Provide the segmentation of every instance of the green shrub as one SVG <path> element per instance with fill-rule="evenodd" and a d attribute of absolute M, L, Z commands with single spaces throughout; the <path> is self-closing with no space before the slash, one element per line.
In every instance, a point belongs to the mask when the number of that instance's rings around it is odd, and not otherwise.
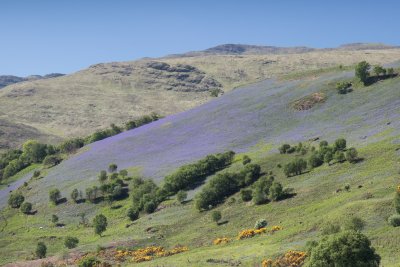
<path fill-rule="evenodd" d="M 362 231 L 364 229 L 365 225 L 365 221 L 358 217 L 353 217 L 345 221 L 344 228 L 346 230 Z"/>
<path fill-rule="evenodd" d="M 115 173 L 113 172 L 117 171 L 118 166 L 115 164 L 113 163 L 109 165 L 108 169 L 110 173 Z"/>
<path fill-rule="evenodd" d="M 25 214 L 30 214 L 32 210 L 32 204 L 28 202 L 24 202 L 21 206 L 20 208 L 21 212 L 23 212 Z"/>
<path fill-rule="evenodd" d="M 21 193 L 18 192 L 10 194 L 8 201 L 8 205 L 12 207 L 13 208 L 20 208 L 21 204 L 23 203 L 25 199 L 23 195 Z"/>
<path fill-rule="evenodd" d="M 351 163 L 356 163 L 358 159 L 358 153 L 356 149 L 354 148 L 350 148 L 346 151 L 345 156 L 346 160 Z"/>
<path fill-rule="evenodd" d="M 46 257 L 47 249 L 46 245 L 42 242 L 38 242 L 37 245 L 35 253 L 37 258 L 41 259 Z"/>
<path fill-rule="evenodd" d="M 283 145 L 279 147 L 280 154 L 286 154 L 287 152 L 291 147 L 289 144 L 283 144 Z"/>
<path fill-rule="evenodd" d="M 300 158 L 301 159 L 296 159 L 291 162 L 287 163 L 284 167 L 284 172 L 287 177 L 294 175 L 300 175 L 307 167 L 307 162 L 304 160 Z"/>
<path fill-rule="evenodd" d="M 148 201 L 150 202 L 146 202 L 144 205 L 144 211 L 149 214 L 154 212 L 156 210 L 157 206 L 157 204 L 153 201 Z"/>
<path fill-rule="evenodd" d="M 98 216 L 97 214 L 93 220 L 93 224 L 95 232 L 95 234 L 98 234 L 100 236 L 106 229 L 108 224 L 107 219 L 104 215 L 100 214 Z"/>
<path fill-rule="evenodd" d="M 400 214 L 393 214 L 395 215 L 391 215 L 388 219 L 389 224 L 393 226 L 393 227 L 397 227 L 400 226 Z"/>
<path fill-rule="evenodd" d="M 325 223 L 321 229 L 321 234 L 324 235 L 329 235 L 334 234 L 340 232 L 340 225 L 335 223 L 327 222 L 329 223 Z"/>
<path fill-rule="evenodd" d="M 371 246 L 370 240 L 360 232 L 352 231 L 346 231 L 335 234 L 326 236 L 316 245 L 311 247 L 310 256 L 308 263 L 308 267 L 333 267 L 337 266 L 350 267 L 379 267 L 380 261 L 380 257 Z"/>
<path fill-rule="evenodd" d="M 212 211 L 211 213 L 211 217 L 214 222 L 218 223 L 218 221 L 220 221 L 222 217 L 221 212 L 219 211 Z"/>
<path fill-rule="evenodd" d="M 334 158 L 336 162 L 340 163 L 344 161 L 345 161 L 345 157 L 344 153 L 340 151 L 336 151 L 334 155 Z"/>
<path fill-rule="evenodd" d="M 139 210 L 137 208 L 133 207 L 132 207 L 128 209 L 127 215 L 130 220 L 133 221 L 137 220 L 139 217 Z"/>
<path fill-rule="evenodd" d="M 64 244 L 66 248 L 71 249 L 76 247 L 79 242 L 79 239 L 75 237 L 66 237 L 64 241 Z"/>
<path fill-rule="evenodd" d="M 253 200 L 252 199 L 252 190 L 250 189 L 243 189 L 240 191 L 241 199 L 246 202 Z"/>
<path fill-rule="evenodd" d="M 187 192 L 182 190 L 178 191 L 177 195 L 177 199 L 179 203 L 183 203 L 186 200 L 187 196 Z"/>
<path fill-rule="evenodd" d="M 43 163 L 46 167 L 52 167 L 57 165 L 61 163 L 62 162 L 62 158 L 58 155 L 49 155 L 44 158 Z"/>
<path fill-rule="evenodd" d="M 277 182 L 273 182 L 269 190 L 269 198 L 274 201 L 281 200 L 279 199 L 283 198 L 284 194 L 283 188 L 281 184 Z"/>
<path fill-rule="evenodd" d="M 79 192 L 78 189 L 75 188 L 71 193 L 71 199 L 76 203 L 79 196 Z"/>
<path fill-rule="evenodd" d="M 59 220 L 58 216 L 54 214 L 53 214 L 51 218 L 51 222 L 54 224 L 56 224 Z"/>
<path fill-rule="evenodd" d="M 57 189 L 51 189 L 49 192 L 49 199 L 53 204 L 57 205 L 60 198 L 61 198 L 61 194 L 59 190 Z"/>
<path fill-rule="evenodd" d="M 268 223 L 267 222 L 265 219 L 261 219 L 256 222 L 254 227 L 257 229 L 264 228 L 266 227 Z"/>
<path fill-rule="evenodd" d="M 369 70 L 371 66 L 370 65 L 368 62 L 364 61 L 363 61 L 359 63 L 358 63 L 355 68 L 355 76 L 365 85 L 367 85 L 369 76 L 370 76 Z"/>
<path fill-rule="evenodd" d="M 83 258 L 79 261 L 78 267 L 94 267 L 99 265 L 100 263 L 99 259 L 98 261 L 94 256 L 87 256 Z"/>
<path fill-rule="evenodd" d="M 346 149 L 346 140 L 344 138 L 340 138 L 336 140 L 335 140 L 334 144 L 334 148 L 337 152 L 337 150 L 342 151 Z"/>
<path fill-rule="evenodd" d="M 245 165 L 251 162 L 251 160 L 249 156 L 245 155 L 244 155 L 242 159 L 242 164 Z"/>

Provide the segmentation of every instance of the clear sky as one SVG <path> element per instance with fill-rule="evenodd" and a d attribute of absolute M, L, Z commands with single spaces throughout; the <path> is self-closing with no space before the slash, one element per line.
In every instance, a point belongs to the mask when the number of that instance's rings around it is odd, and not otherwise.
<path fill-rule="evenodd" d="M 222 43 L 233 43 L 286 46 L 334 47 L 344 43 L 359 42 L 379 42 L 400 45 L 399 27 L 400 23 L 400 0 L 315 0 L 266 0 L 262 1 L 250 0 L 243 1 L 227 0 L 181 0 L 147 0 L 139 1 L 107 0 L 0 0 L 0 74 L 26 75 L 35 74 L 44 74 L 53 72 L 70 73 L 99 62 L 124 61 L 145 57 L 156 57 L 170 54 L 205 49 Z"/>

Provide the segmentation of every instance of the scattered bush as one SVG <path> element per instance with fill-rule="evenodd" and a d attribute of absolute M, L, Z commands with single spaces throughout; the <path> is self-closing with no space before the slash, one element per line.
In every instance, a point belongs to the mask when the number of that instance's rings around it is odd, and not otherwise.
<path fill-rule="evenodd" d="M 59 220 L 58 216 L 54 214 L 53 214 L 51 218 L 51 222 L 54 224 L 57 224 Z"/>
<path fill-rule="evenodd" d="M 393 227 L 397 227 L 400 226 L 400 214 L 393 214 L 395 215 L 391 215 L 388 219 L 389 224 L 393 226 Z"/>
<path fill-rule="evenodd" d="M 331 266 L 373 267 L 378 267 L 380 263 L 380 257 L 371 246 L 370 240 L 366 236 L 359 232 L 351 231 L 345 231 L 337 234 L 326 236 L 315 246 L 310 249 L 311 256 L 308 263 L 310 267 Z"/>
<path fill-rule="evenodd" d="M 361 231 L 364 229 L 365 225 L 365 221 L 358 217 L 353 217 L 345 221 L 344 225 L 344 229 L 346 230 Z"/>
<path fill-rule="evenodd" d="M 137 220 L 139 217 L 139 210 L 137 208 L 133 207 L 132 207 L 128 209 L 127 215 L 130 220 L 133 221 Z"/>
<path fill-rule="evenodd" d="M 356 163 L 358 159 L 358 153 L 356 149 L 354 148 L 351 148 L 347 149 L 345 156 L 346 160 L 351 163 Z"/>
<path fill-rule="evenodd" d="M 78 189 L 75 188 L 71 193 L 71 199 L 76 203 L 78 199 L 79 195 L 79 193 Z"/>
<path fill-rule="evenodd" d="M 329 222 L 324 224 L 321 230 L 321 234 L 324 235 L 329 235 L 334 234 L 340 232 L 341 227 L 340 226 L 339 224 Z"/>
<path fill-rule="evenodd" d="M 106 181 L 108 178 L 107 172 L 104 170 L 100 171 L 100 172 L 98 176 L 99 182 L 102 183 L 106 182 Z"/>
<path fill-rule="evenodd" d="M 284 172 L 287 177 L 294 175 L 300 175 L 307 167 L 307 162 L 304 160 L 300 158 L 301 159 L 296 159 L 289 163 L 284 166 Z"/>
<path fill-rule="evenodd" d="M 97 260 L 94 256 L 86 256 L 79 261 L 78 266 L 81 267 L 94 267 L 99 266 L 100 262 L 101 261 Z"/>
<path fill-rule="evenodd" d="M 291 146 L 288 144 L 284 144 L 279 148 L 280 154 L 285 154 L 290 150 Z"/>
<path fill-rule="evenodd" d="M 252 190 L 250 189 L 241 189 L 240 193 L 241 197 L 242 200 L 246 202 L 251 201 L 252 199 Z"/>
<path fill-rule="evenodd" d="M 66 237 L 64 241 L 64 244 L 66 248 L 71 249 L 76 247 L 79 242 L 79 239 L 75 237 Z"/>
<path fill-rule="evenodd" d="M 113 163 L 109 165 L 108 169 L 110 173 L 115 173 L 113 172 L 117 171 L 118 166 L 115 164 Z"/>
<path fill-rule="evenodd" d="M 211 216 L 212 220 L 218 224 L 219 221 L 221 220 L 222 216 L 220 211 L 212 211 Z"/>
<path fill-rule="evenodd" d="M 23 195 L 21 193 L 18 192 L 10 194 L 8 201 L 8 205 L 12 207 L 13 208 L 20 208 L 21 204 L 23 203 L 25 199 Z"/>
<path fill-rule="evenodd" d="M 28 202 L 24 202 L 21 206 L 20 209 L 22 213 L 26 214 L 30 214 L 32 210 L 32 204 Z"/>
<path fill-rule="evenodd" d="M 232 150 L 227 152 L 213 155 L 209 155 L 195 163 L 182 166 L 178 170 L 171 174 L 165 177 L 165 182 L 163 188 L 171 195 L 175 194 L 180 190 L 185 190 L 197 185 L 201 182 L 208 176 L 213 174 L 217 171 L 222 169 L 231 164 L 235 154 Z"/>
<path fill-rule="evenodd" d="M 156 209 L 158 205 L 157 205 L 155 201 L 149 201 L 144 204 L 144 208 L 143 208 L 145 212 L 149 214 L 154 212 Z"/>
<path fill-rule="evenodd" d="M 46 257 L 47 249 L 46 245 L 42 242 L 38 242 L 37 245 L 35 253 L 37 257 L 37 258 L 41 259 Z"/>
<path fill-rule="evenodd" d="M 187 197 L 187 192 L 182 190 L 180 190 L 179 192 L 178 190 L 177 197 L 178 202 L 182 204 L 186 199 Z"/>
<path fill-rule="evenodd" d="M 370 76 L 369 70 L 371 66 L 370 65 L 370 64 L 365 61 L 362 61 L 356 65 L 355 72 L 355 76 L 365 85 L 367 85 L 369 76 Z"/>
<path fill-rule="evenodd" d="M 245 155 L 244 155 L 242 159 L 242 164 L 245 165 L 251 162 L 251 160 L 249 156 Z"/>
<path fill-rule="evenodd" d="M 336 162 L 340 163 L 344 161 L 345 161 L 345 157 L 344 153 L 340 151 L 336 151 L 334 155 L 334 158 Z"/>
<path fill-rule="evenodd" d="M 340 138 L 336 140 L 335 139 L 334 146 L 335 151 L 344 151 L 346 148 L 346 143 L 347 143 L 345 139 L 344 138 Z"/>
<path fill-rule="evenodd" d="M 104 215 L 100 214 L 98 216 L 97 214 L 93 220 L 93 224 L 95 232 L 96 235 L 97 233 L 100 237 L 104 231 L 106 231 L 108 223 L 107 224 L 107 219 Z"/>
<path fill-rule="evenodd" d="M 57 165 L 61 163 L 62 159 L 60 155 L 48 155 L 44 158 L 43 163 L 46 167 L 52 167 Z"/>
<path fill-rule="evenodd" d="M 339 94 L 345 94 L 349 92 L 349 88 L 350 88 L 352 84 L 349 82 L 340 82 L 336 84 L 336 88 Z"/>
<path fill-rule="evenodd" d="M 255 224 L 254 228 L 257 229 L 265 228 L 268 224 L 266 220 L 265 219 L 261 219 L 259 220 L 255 223 Z"/>
<path fill-rule="evenodd" d="M 60 200 L 61 196 L 61 194 L 59 190 L 57 189 L 51 189 L 49 192 L 49 199 L 53 204 L 57 205 L 59 200 Z"/>
<path fill-rule="evenodd" d="M 283 186 L 279 183 L 274 181 L 271 186 L 269 190 L 269 197 L 272 201 L 276 201 L 282 199 L 284 195 Z"/>

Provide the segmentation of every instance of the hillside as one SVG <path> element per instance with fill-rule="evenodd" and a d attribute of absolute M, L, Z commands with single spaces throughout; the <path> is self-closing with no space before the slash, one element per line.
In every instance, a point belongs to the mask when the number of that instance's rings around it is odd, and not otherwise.
<path fill-rule="evenodd" d="M 211 101 L 210 90 L 218 90 L 226 93 L 237 87 L 275 77 L 280 77 L 290 73 L 352 65 L 367 58 L 372 64 L 384 64 L 400 59 L 400 49 L 389 47 L 369 47 L 361 49 L 345 48 L 334 49 L 286 48 L 250 46 L 242 45 L 223 45 L 197 53 L 154 59 L 145 59 L 134 61 L 97 64 L 72 74 L 56 78 L 27 81 L 6 86 L 0 92 L 0 118 L 8 125 L 20 125 L 16 127 L 0 127 L 0 131 L 6 136 L 13 136 L 12 143 L 0 135 L 0 146 L 3 148 L 16 146 L 29 138 L 37 138 L 42 141 L 51 142 L 67 138 L 87 135 L 108 126 L 112 123 L 121 124 L 133 118 L 154 112 L 164 115 L 175 114 Z M 23 128 L 29 128 L 33 131 L 24 132 Z"/>
<path fill-rule="evenodd" d="M 36 80 L 53 78 L 61 76 L 65 75 L 64 74 L 56 73 L 51 73 L 53 74 L 48 74 L 43 76 L 39 75 L 33 75 L 26 77 L 21 77 L 9 75 L 0 75 L 0 89 L 6 86 L 17 83 L 27 81 L 31 81 Z"/>
<path fill-rule="evenodd" d="M 357 88 L 345 95 L 337 94 L 335 83 L 353 76 L 353 71 L 335 69 L 324 73 L 304 72 L 301 79 L 271 79 L 234 89 L 200 106 L 89 145 L 56 167 L 43 170 L 43 178 L 30 180 L 31 172 L 18 182 L 29 181 L 27 188 L 22 189 L 28 201 L 33 203 L 37 214 L 28 216 L 8 208 L 4 208 L 0 236 L 0 264 L 28 258 L 38 240 L 47 242 L 50 255 L 62 255 L 63 239 L 66 235 L 78 236 L 80 240 L 78 248 L 74 250 L 75 256 L 83 251 L 95 251 L 98 244 L 114 249 L 133 247 L 138 248 L 154 244 L 171 248 L 179 244 L 190 248 L 187 252 L 142 263 L 137 266 L 259 266 L 263 258 L 272 257 L 291 249 L 304 250 L 306 241 L 320 239 L 323 226 L 329 222 L 338 222 L 355 214 L 367 222 L 364 232 L 382 257 L 382 266 L 396 266 L 399 261 L 399 229 L 387 225 L 387 219 L 394 211 L 391 204 L 396 186 L 400 183 L 398 176 L 400 113 L 400 78 L 387 79 L 366 87 Z M 179 205 L 172 199 L 160 204 L 161 209 L 150 215 L 143 215 L 131 225 L 125 215 L 132 202 L 130 198 L 115 202 L 112 206 L 106 203 L 95 204 L 87 203 L 76 204 L 69 200 L 70 193 L 75 187 L 82 190 L 97 183 L 97 174 L 111 163 L 116 163 L 120 169 L 128 169 L 130 175 L 152 178 L 161 185 L 164 177 L 181 165 L 193 162 L 209 154 L 233 149 L 238 154 L 228 172 L 241 169 L 241 159 L 244 153 L 261 166 L 264 173 L 272 172 L 284 186 L 293 188 L 296 195 L 288 199 L 261 205 L 255 205 L 241 201 L 239 194 L 234 195 L 235 201 L 228 200 L 214 209 L 222 211 L 224 224 L 217 225 L 210 220 L 210 212 L 199 212 L 193 208 L 193 200 Z M 356 164 L 344 163 L 326 164 L 301 175 L 287 178 L 277 164 L 284 164 L 298 156 L 279 154 L 277 147 L 284 143 L 294 144 L 301 143 L 317 146 L 320 140 L 327 140 L 331 143 L 340 136 L 346 138 L 349 145 L 358 148 L 362 161 Z M 270 225 L 280 225 L 284 229 L 272 235 L 267 234 L 218 246 L 212 244 L 213 239 L 226 236 L 235 239 L 239 231 L 254 226 L 255 221 L 265 218 Z M 109 226 L 103 237 L 94 236 L 92 228 L 77 225 L 82 211 L 89 220 L 101 212 L 109 218 Z M 53 188 L 59 188 L 68 201 L 57 206 L 49 205 L 47 192 Z M 176 58 L 168 59 L 169 64 L 181 64 L 182 60 L 202 71 L 204 59 L 192 57 L 187 59 Z M 318 96 L 324 98 L 306 110 L 297 110 L 296 103 L 311 96 Z M 65 227 L 57 228 L 49 222 L 50 214 L 57 214 Z M 378 57 L 368 54 L 374 60 L 388 60 L 389 51 L 383 50 Z M 5 207 L 8 188 L 0 191 L 0 206 Z M 256 58 L 239 58 L 244 65 Z M 219 83 L 225 88 L 229 82 L 220 78 Z M 188 194 L 192 196 L 198 192 L 198 188 Z M 134 265 L 130 260 L 123 265 Z M 367 55 L 363 52 L 353 57 Z M 291 56 L 279 54 L 278 58 Z M 332 51 L 332 58 L 339 56 Z M 344 190 L 346 183 L 350 190 Z"/>

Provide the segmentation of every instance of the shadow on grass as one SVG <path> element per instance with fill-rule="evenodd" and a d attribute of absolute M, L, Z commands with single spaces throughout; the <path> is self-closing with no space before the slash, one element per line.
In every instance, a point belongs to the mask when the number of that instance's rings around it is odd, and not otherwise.
<path fill-rule="evenodd" d="M 56 204 L 57 205 L 59 205 L 67 202 L 67 198 L 64 197 L 64 198 L 59 199 Z"/>
<path fill-rule="evenodd" d="M 229 221 L 227 220 L 220 222 L 217 223 L 218 226 L 227 224 Z"/>
<path fill-rule="evenodd" d="M 396 73 L 394 74 L 389 74 L 376 76 L 370 76 L 367 80 L 365 84 L 365 86 L 369 86 L 382 80 L 384 80 L 397 77 L 399 75 Z"/>

